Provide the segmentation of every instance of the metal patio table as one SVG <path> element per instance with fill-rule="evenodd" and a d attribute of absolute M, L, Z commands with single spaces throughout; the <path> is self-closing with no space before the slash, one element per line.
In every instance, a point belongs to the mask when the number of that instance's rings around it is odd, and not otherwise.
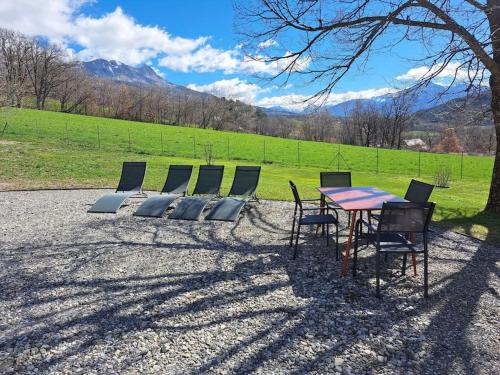
<path fill-rule="evenodd" d="M 371 211 L 381 210 L 384 202 L 406 202 L 407 200 L 388 192 L 372 187 L 353 187 L 323 188 L 319 187 L 318 190 L 322 195 L 338 205 L 343 210 L 351 213 L 351 219 L 348 239 L 345 250 L 345 254 L 343 259 L 342 276 L 346 276 L 349 268 L 349 259 L 356 219 L 358 212 L 367 211 L 369 216 Z"/>

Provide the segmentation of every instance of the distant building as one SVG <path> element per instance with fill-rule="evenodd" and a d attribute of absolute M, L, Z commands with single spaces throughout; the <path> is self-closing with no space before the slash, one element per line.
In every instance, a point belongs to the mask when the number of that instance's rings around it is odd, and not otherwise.
<path fill-rule="evenodd" d="M 404 140 L 404 142 L 406 146 L 406 148 L 417 150 L 428 150 L 428 146 L 427 145 L 423 140 L 419 138 L 414 138 L 416 139 L 412 139 Z"/>

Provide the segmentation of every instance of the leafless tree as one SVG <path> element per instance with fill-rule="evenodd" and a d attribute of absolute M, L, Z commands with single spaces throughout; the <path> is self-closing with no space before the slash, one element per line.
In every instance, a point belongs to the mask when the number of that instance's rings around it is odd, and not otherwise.
<path fill-rule="evenodd" d="M 77 66 L 74 66 L 61 73 L 62 83 L 56 88 L 54 97 L 60 101 L 60 109 L 62 112 L 75 113 L 73 112 L 81 113 L 83 112 L 93 95 L 94 90 L 93 90 L 90 77 Z"/>
<path fill-rule="evenodd" d="M 497 140 L 496 155 L 489 197 L 486 210 L 500 214 L 500 4 L 499 0 L 402 0 L 380 1 L 268 0 L 245 0 L 236 4 L 239 17 L 239 30 L 244 37 L 246 51 L 255 51 L 258 44 L 271 39 L 277 42 L 267 55 L 254 58 L 276 63 L 281 68 L 274 78 L 283 77 L 287 78 L 292 74 L 305 74 L 317 81 L 322 79 L 323 87 L 314 98 L 327 96 L 341 79 L 356 66 L 362 64 L 385 43 L 396 44 L 406 40 L 421 41 L 429 52 L 424 61 L 430 69 L 419 84 L 424 84 L 437 76 L 452 63 L 456 64 L 456 76 L 466 70 L 470 89 L 488 78 L 492 95 L 491 108 L 496 129 Z M 303 61 L 308 61 L 310 66 L 304 67 Z M 447 42 L 435 44 L 436 40 Z"/>
<path fill-rule="evenodd" d="M 54 93 L 56 88 L 64 83 L 66 70 L 71 69 L 72 64 L 64 61 L 64 54 L 59 46 L 52 44 L 47 44 L 40 40 L 36 39 L 30 39 L 27 54 L 27 61 L 26 66 L 27 74 L 31 87 L 32 92 L 35 97 L 37 109 L 44 109 L 47 97 Z"/>
<path fill-rule="evenodd" d="M 26 64 L 29 41 L 25 36 L 16 32 L 4 29 L 0 29 L 0 85 L 1 93 L 7 100 L 6 104 L 20 107 L 22 103 L 23 98 L 27 92 L 27 75 Z"/>

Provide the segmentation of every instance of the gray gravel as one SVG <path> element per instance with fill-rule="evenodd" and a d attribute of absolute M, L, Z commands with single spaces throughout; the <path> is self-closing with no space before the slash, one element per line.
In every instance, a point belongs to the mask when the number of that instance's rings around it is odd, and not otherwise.
<path fill-rule="evenodd" d="M 87 214 L 86 209 L 105 191 L 84 190 L 0 193 L 0 373 L 114 374 L 155 373 L 338 373 L 344 374 L 497 373 L 500 364 L 499 281 L 499 249 L 454 233 L 433 228 L 430 264 L 430 299 L 423 300 L 421 277 L 400 276 L 400 259 L 390 259 L 384 266 L 383 298 L 379 300 L 374 297 L 373 248 L 365 249 L 360 260 L 360 271 L 357 277 L 339 278 L 340 264 L 333 259 L 333 248 L 326 249 L 323 239 L 309 235 L 303 240 L 297 261 L 293 261 L 287 244 L 290 222 L 291 203 L 261 201 L 252 207 L 238 223 L 192 222 L 139 218 L 130 216 L 140 200 L 135 200 L 116 215 Z"/>

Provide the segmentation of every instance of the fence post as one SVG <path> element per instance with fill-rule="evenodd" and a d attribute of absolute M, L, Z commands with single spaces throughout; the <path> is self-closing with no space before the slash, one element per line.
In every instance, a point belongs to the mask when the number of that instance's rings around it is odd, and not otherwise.
<path fill-rule="evenodd" d="M 97 133 L 98 145 L 98 149 L 100 149 L 100 128 L 98 123 L 97 126 Z"/>
<path fill-rule="evenodd" d="M 196 138 L 197 137 L 193 136 L 193 159 L 196 159 Z"/>
<path fill-rule="evenodd" d="M 300 141 L 297 141 L 297 161 L 299 168 L 300 166 Z"/>
<path fill-rule="evenodd" d="M 129 146 L 128 148 L 130 153 L 131 149 L 131 139 L 130 128 L 128 128 L 128 141 Z"/>
<path fill-rule="evenodd" d="M 462 152 L 461 155 L 461 164 L 460 175 L 461 177 L 459 178 L 463 179 L 463 174 L 464 158 L 464 152 Z"/>
<path fill-rule="evenodd" d="M 418 153 L 418 177 L 420 177 L 421 173 L 421 150 L 419 150 Z"/>
<path fill-rule="evenodd" d="M 264 138 L 263 145 L 263 161 L 265 165 L 266 162 L 266 142 Z"/>
<path fill-rule="evenodd" d="M 160 130 L 161 149 L 161 153 L 163 154 L 164 153 L 163 138 L 163 134 Z"/>

